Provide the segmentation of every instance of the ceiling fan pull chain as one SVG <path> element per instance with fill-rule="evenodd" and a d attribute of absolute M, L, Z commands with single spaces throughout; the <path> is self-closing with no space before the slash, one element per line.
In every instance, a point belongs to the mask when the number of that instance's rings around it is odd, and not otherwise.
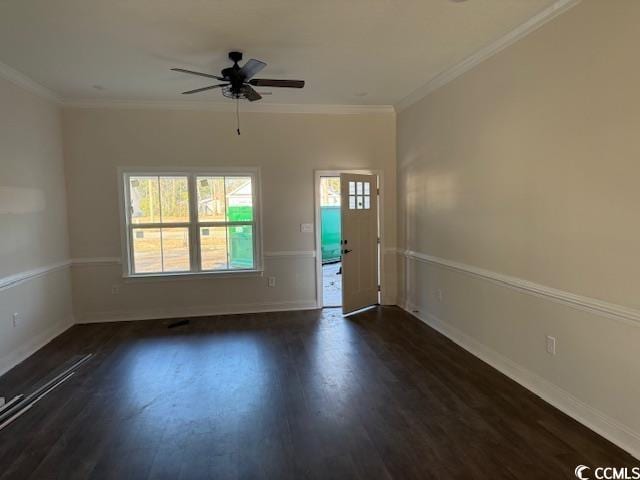
<path fill-rule="evenodd" d="M 236 101 L 236 111 L 237 129 L 237 134 L 240 135 L 240 126 L 239 107 L 239 98 L 237 98 Z"/>

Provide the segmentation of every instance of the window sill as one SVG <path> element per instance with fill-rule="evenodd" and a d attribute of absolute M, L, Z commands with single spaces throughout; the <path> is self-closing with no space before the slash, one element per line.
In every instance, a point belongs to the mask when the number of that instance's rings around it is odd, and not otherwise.
<path fill-rule="evenodd" d="M 166 281 L 199 280 L 229 278 L 248 278 L 263 277 L 264 269 L 253 269 L 251 270 L 238 270 L 210 272 L 182 272 L 172 273 L 150 274 L 124 274 L 123 276 L 125 283 L 140 283 Z"/>

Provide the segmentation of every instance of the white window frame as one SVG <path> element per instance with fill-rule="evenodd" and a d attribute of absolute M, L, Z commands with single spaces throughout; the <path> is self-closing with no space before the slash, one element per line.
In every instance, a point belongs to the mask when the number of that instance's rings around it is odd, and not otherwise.
<path fill-rule="evenodd" d="M 198 277 L 214 277 L 262 275 L 263 271 L 262 224 L 260 178 L 260 169 L 255 167 L 213 168 L 209 167 L 175 168 L 145 167 L 123 167 L 118 169 L 120 223 L 121 227 L 123 278 L 133 278 Z M 146 226 L 131 223 L 129 179 L 136 176 L 180 176 L 188 178 L 189 200 L 189 223 L 167 223 L 160 225 L 164 228 L 180 227 L 189 229 L 190 271 L 170 272 L 135 273 L 134 268 L 132 229 Z M 200 242 L 198 234 L 200 227 L 233 226 L 235 222 L 219 221 L 198 221 L 198 210 L 196 178 L 200 176 L 238 176 L 251 177 L 252 181 L 254 269 L 202 270 Z M 238 222 L 238 224 L 247 224 L 252 222 Z"/>

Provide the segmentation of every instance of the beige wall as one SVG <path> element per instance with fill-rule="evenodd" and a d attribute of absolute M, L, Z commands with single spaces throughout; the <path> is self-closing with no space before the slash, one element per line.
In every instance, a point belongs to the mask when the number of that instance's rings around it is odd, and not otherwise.
<path fill-rule="evenodd" d="M 399 195 L 399 245 L 405 249 L 463 264 L 463 269 L 446 268 L 438 263 L 407 258 L 400 276 L 404 300 L 425 319 L 515 365 L 561 395 L 568 394 L 579 400 L 574 406 L 602 421 L 626 448 L 640 451 L 640 323 L 595 313 L 592 308 L 579 310 L 542 294 L 532 295 L 468 273 L 470 266 L 587 297 L 590 302 L 606 301 L 640 319 L 640 257 L 637 250 L 640 243 L 640 63 L 635 60 L 640 42 L 640 2 L 588 0 L 400 113 L 397 120 Z M 554 357 L 545 352 L 545 335 L 556 335 L 558 352 Z"/>
<path fill-rule="evenodd" d="M 314 223 L 314 169 L 381 169 L 384 175 L 386 199 L 384 214 L 387 247 L 394 247 L 396 231 L 395 116 L 390 113 L 351 115 L 242 113 L 242 136 L 235 135 L 234 113 L 190 110 L 68 108 L 64 112 L 64 133 L 72 258 L 120 257 L 121 249 L 116 168 L 124 166 L 180 167 L 217 166 L 259 166 L 262 178 L 263 245 L 265 252 L 308 252 L 314 250 L 314 233 L 300 233 L 300 223 Z M 315 304 L 315 259 L 302 254 L 289 256 L 265 256 L 265 277 L 158 281 L 134 279 L 125 282 L 121 277 L 121 266 L 112 262 L 90 263 L 73 268 L 75 311 L 78 321 L 84 321 L 254 310 L 309 307 Z M 395 256 L 389 253 L 384 259 L 386 268 L 385 303 L 395 303 Z M 276 288 L 267 288 L 266 276 L 277 278 Z M 121 286 L 119 295 L 111 294 L 113 284 Z"/>
<path fill-rule="evenodd" d="M 60 115 L 58 106 L 0 78 L 0 374 L 15 364 L 72 323 L 69 270 L 65 265 L 68 259 L 68 241 Z M 20 319 L 14 328 L 12 317 L 17 312 Z"/>

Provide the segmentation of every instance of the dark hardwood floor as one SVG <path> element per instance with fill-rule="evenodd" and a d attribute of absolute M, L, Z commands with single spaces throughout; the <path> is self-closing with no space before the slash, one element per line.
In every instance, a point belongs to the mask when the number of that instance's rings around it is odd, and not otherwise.
<path fill-rule="evenodd" d="M 148 321 L 75 326 L 0 379 L 0 393 L 11 398 L 74 355 L 89 352 L 97 354 L 79 372 L 25 415 L 0 433 L 0 479 L 150 478 L 187 479 L 211 478 L 284 479 L 476 479 L 571 479 L 576 464 L 625 466 L 638 465 L 630 456 L 563 414 L 398 308 L 379 308 L 344 319 L 337 310 L 256 314 L 192 319 L 190 325 L 168 330 L 169 321 Z"/>

